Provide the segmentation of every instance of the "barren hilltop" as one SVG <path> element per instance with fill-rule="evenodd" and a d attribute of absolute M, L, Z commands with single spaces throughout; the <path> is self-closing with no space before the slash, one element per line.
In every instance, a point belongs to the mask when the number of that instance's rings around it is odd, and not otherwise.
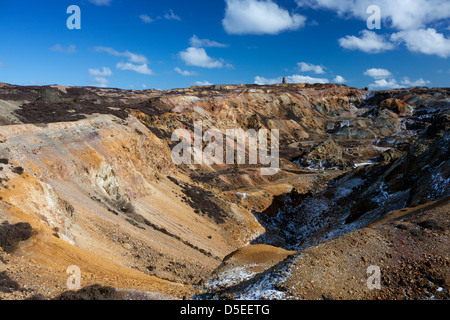
<path fill-rule="evenodd" d="M 0 83 L 0 299 L 236 299 L 449 299 L 450 89 L 421 87 L 383 91 L 368 91 L 341 85 L 284 84 L 268 86 L 246 85 L 214 85 L 164 91 L 152 90 L 134 91 L 108 88 L 49 86 L 18 86 Z M 280 170 L 274 175 L 262 175 L 259 166 L 242 164 L 174 164 L 170 152 L 177 143 L 171 140 L 174 130 L 183 129 L 193 133 L 195 121 L 202 121 L 203 130 L 214 128 L 223 132 L 230 128 L 279 130 Z M 83 289 L 78 291 L 67 288 L 68 266 L 78 266 Z M 374 289 L 367 286 L 369 266 L 378 266 L 381 277 L 380 288 Z"/>

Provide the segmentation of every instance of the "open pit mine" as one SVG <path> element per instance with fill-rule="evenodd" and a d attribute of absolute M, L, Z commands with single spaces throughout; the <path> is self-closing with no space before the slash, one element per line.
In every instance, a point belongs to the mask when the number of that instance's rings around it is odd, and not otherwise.
<path fill-rule="evenodd" d="M 106 88 L 51 86 L 19 86 L 0 83 L 0 299 L 11 300 L 38 299 L 124 299 L 159 300 L 264 299 L 287 300 L 354 299 L 361 300 L 384 299 L 449 299 L 450 89 L 420 87 L 382 91 L 371 91 L 331 84 L 227 85 L 200 86 L 165 91 L 151 90 L 136 91 Z M 174 162 L 173 151 L 183 139 L 173 140 L 174 131 L 181 130 L 197 141 L 197 152 L 208 148 L 206 130 L 213 129 L 225 133 L 231 129 L 267 131 L 267 150 L 275 143 L 269 132 L 277 131 L 277 171 L 264 175 L 264 165 L 248 161 L 214 162 Z M 223 148 L 231 144 L 248 160 L 254 149 L 225 134 Z M 195 159 L 195 149 L 187 149 L 189 159 Z M 201 129 L 196 131 L 196 122 L 201 122 Z"/>

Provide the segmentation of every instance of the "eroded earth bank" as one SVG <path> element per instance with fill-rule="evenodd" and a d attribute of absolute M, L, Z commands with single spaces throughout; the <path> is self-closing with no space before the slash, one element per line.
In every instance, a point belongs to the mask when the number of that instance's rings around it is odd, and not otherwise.
<path fill-rule="evenodd" d="M 140 91 L 54 86 L 28 87 L 0 84 L 0 299 L 7 299 L 427 299 L 449 299 L 450 91 L 445 88 L 415 88 L 372 92 L 339 85 L 309 85 L 297 84 L 265 86 L 244 85 L 195 87 L 165 91 L 149 90 Z M 247 130 L 278 129 L 280 134 L 280 170 L 274 175 L 262 175 L 260 166 L 247 164 L 175 165 L 170 154 L 177 142 L 172 141 L 173 131 L 186 128 L 194 138 L 195 122 L 202 122 L 203 131 L 213 128 L 223 133 L 232 128 Z M 67 288 L 68 266 L 78 266 L 83 290 L 73 292 Z M 381 277 L 380 289 L 368 288 L 369 266 L 379 267 Z M 249 154 L 249 150 L 230 137 L 226 141 Z"/>

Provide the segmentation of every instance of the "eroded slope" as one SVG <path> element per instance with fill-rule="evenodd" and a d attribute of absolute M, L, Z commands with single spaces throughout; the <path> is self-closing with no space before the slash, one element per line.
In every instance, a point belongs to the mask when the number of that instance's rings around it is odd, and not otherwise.
<path fill-rule="evenodd" d="M 56 296 L 66 289 L 66 267 L 77 264 L 82 272 L 83 285 L 98 284 L 169 294 L 158 297 L 202 296 L 287 298 L 292 297 L 317 298 L 326 293 L 323 285 L 317 287 L 314 294 L 304 293 L 306 284 L 297 280 L 317 271 L 315 263 L 307 273 L 299 269 L 300 256 L 316 250 L 319 255 L 317 269 L 327 264 L 326 253 L 336 243 L 358 234 L 362 252 L 372 229 L 356 230 L 403 208 L 445 198 L 449 194 L 448 131 L 449 94 L 447 89 L 418 88 L 373 92 L 342 86 L 300 85 L 193 87 L 162 92 L 154 90 L 134 91 L 53 86 L 41 87 L 23 87 L 4 85 L 0 86 L 0 167 L 0 219 L 8 230 L 17 223 L 29 223 L 32 235 L 14 234 L 14 251 L 0 254 L 6 284 L 16 281 L 29 289 L 22 291 L 13 286 L 6 298 L 23 298 L 39 292 L 47 297 Z M 204 129 L 215 128 L 222 132 L 232 128 L 280 130 L 280 170 L 275 176 L 262 176 L 257 165 L 174 165 L 171 156 L 173 130 L 184 128 L 194 134 L 194 122 L 201 122 Z M 447 241 L 448 226 L 440 220 L 437 235 L 424 241 L 424 253 L 437 241 Z M 348 246 L 336 253 L 336 266 L 356 249 Z M 430 268 L 440 274 L 446 256 L 442 251 L 431 252 L 442 261 Z M 337 286 L 328 295 L 338 298 L 348 297 Z M 389 223 L 381 236 L 389 237 Z M 357 298 L 374 298 L 365 292 Z M 340 236 L 335 242 L 319 243 Z M 290 282 L 290 290 L 280 284 Z M 262 287 L 268 287 L 269 294 L 262 292 Z M 273 245 L 247 246 L 251 243 Z M 404 254 L 393 250 L 392 256 Z M 395 297 L 384 292 L 382 297 Z"/>

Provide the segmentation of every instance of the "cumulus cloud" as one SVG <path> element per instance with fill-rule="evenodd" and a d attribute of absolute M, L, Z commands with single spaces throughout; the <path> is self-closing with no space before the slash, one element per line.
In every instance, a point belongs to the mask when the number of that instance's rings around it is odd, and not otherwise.
<path fill-rule="evenodd" d="M 69 45 L 68 47 L 64 47 L 58 43 L 50 48 L 51 51 L 65 53 L 69 54 L 73 54 L 77 52 L 76 50 L 76 46 L 74 45 Z"/>
<path fill-rule="evenodd" d="M 430 55 L 437 55 L 443 58 L 446 58 L 450 56 L 450 39 L 446 38 L 443 34 L 439 33 L 433 28 L 427 28 L 429 29 L 411 30 L 403 31 L 395 33 L 390 37 L 392 41 L 400 42 L 404 42 L 406 46 L 410 51 Z"/>
<path fill-rule="evenodd" d="M 287 82 L 290 83 L 310 83 L 312 84 L 317 83 L 326 84 L 324 83 L 329 83 L 329 80 L 325 78 L 316 78 L 308 76 L 298 75 L 287 76 Z"/>
<path fill-rule="evenodd" d="M 192 71 L 182 70 L 178 67 L 174 68 L 174 70 L 178 73 L 183 76 L 192 76 L 197 75 L 197 73 Z"/>
<path fill-rule="evenodd" d="M 401 83 L 404 86 L 410 87 L 414 87 L 418 86 L 421 87 L 426 86 L 431 83 L 430 81 L 419 78 L 418 80 L 414 81 L 410 81 L 408 77 L 404 77 Z"/>
<path fill-rule="evenodd" d="M 380 68 L 372 68 L 365 71 L 364 75 L 371 77 L 374 79 L 374 83 L 369 84 L 369 88 L 372 89 L 393 89 L 398 88 L 400 87 L 396 80 L 393 78 L 392 74 L 389 70 Z"/>
<path fill-rule="evenodd" d="M 372 68 L 365 71 L 364 74 L 373 78 L 376 79 L 388 78 L 392 76 L 392 74 L 389 70 L 380 68 Z"/>
<path fill-rule="evenodd" d="M 359 50 L 368 53 L 379 53 L 385 51 L 395 49 L 395 45 L 386 40 L 383 36 L 376 33 L 368 30 L 364 30 L 360 32 L 361 37 L 354 36 L 348 35 L 344 38 L 340 38 L 339 41 L 340 46 L 346 49 L 353 50 Z"/>
<path fill-rule="evenodd" d="M 287 83 L 309 83 L 311 84 L 320 83 L 322 84 L 329 83 L 329 80 L 324 78 L 314 78 L 309 76 L 299 75 L 293 75 L 286 77 L 287 81 Z M 282 83 L 283 77 L 271 78 L 267 78 L 259 76 L 254 77 L 254 83 L 260 85 L 270 85 L 280 83 Z"/>
<path fill-rule="evenodd" d="M 142 64 L 140 65 L 134 64 L 130 62 L 126 62 L 120 61 L 122 62 L 117 63 L 116 68 L 120 70 L 127 70 L 134 71 L 138 73 L 148 75 L 152 75 L 154 74 L 152 70 L 148 68 L 147 64 Z"/>
<path fill-rule="evenodd" d="M 208 56 L 204 48 L 189 47 L 186 50 L 179 53 L 180 58 L 184 61 L 186 65 L 207 68 L 211 69 L 214 68 L 221 68 L 225 65 L 223 62 Z"/>
<path fill-rule="evenodd" d="M 197 81 L 196 80 L 195 85 L 200 86 L 208 86 L 213 84 L 207 81 Z"/>
<path fill-rule="evenodd" d="M 149 61 L 144 55 L 140 54 L 133 53 L 129 51 L 121 52 L 109 47 L 95 47 L 94 49 L 98 52 L 104 52 L 114 56 L 127 58 L 128 60 L 127 62 L 121 61 L 116 64 L 116 68 L 120 70 L 125 70 L 134 71 L 141 74 L 150 75 L 154 74 L 152 70 L 148 66 Z"/>
<path fill-rule="evenodd" d="M 107 78 L 103 77 L 96 77 L 94 78 L 95 84 L 96 86 L 101 87 L 106 87 L 108 86 L 110 82 Z"/>
<path fill-rule="evenodd" d="M 254 79 L 254 83 L 258 85 L 270 85 L 280 83 L 282 82 L 282 77 L 274 78 L 267 78 L 259 76 L 256 76 Z"/>
<path fill-rule="evenodd" d="M 340 16 L 345 17 L 352 17 L 357 19 L 366 20 L 370 16 L 367 12 L 367 8 L 372 5 L 378 5 L 381 10 L 381 16 L 384 24 L 399 31 L 399 32 L 392 34 L 390 41 L 374 33 L 367 30 L 363 31 L 362 37 L 352 36 L 347 36 L 339 40 L 342 47 L 353 50 L 360 50 L 369 53 L 377 53 L 393 49 L 396 44 L 404 43 L 409 51 L 431 55 L 437 55 L 441 57 L 446 58 L 450 56 L 450 39 L 443 34 L 438 32 L 433 28 L 426 28 L 430 24 L 434 27 L 445 25 L 450 18 L 450 1 L 446 0 L 405 0 L 401 1 L 383 0 L 377 0 L 374 4 L 374 0 L 342 0 L 338 1 L 322 0 L 296 0 L 299 7 L 310 7 L 316 9 L 326 9 L 334 11 Z"/>
<path fill-rule="evenodd" d="M 412 82 L 408 77 L 404 77 L 400 82 L 397 81 L 389 70 L 386 69 L 376 68 L 365 70 L 364 75 L 374 78 L 374 82 L 369 85 L 369 89 L 394 89 L 398 88 L 407 87 L 426 86 L 432 82 L 421 78 Z"/>
<path fill-rule="evenodd" d="M 193 47 L 215 47 L 224 48 L 229 46 L 212 40 L 206 39 L 200 39 L 194 34 L 190 39 L 190 45 Z"/>
<path fill-rule="evenodd" d="M 297 30 L 305 25 L 306 17 L 299 14 L 292 14 L 288 11 L 280 7 L 276 3 L 271 0 L 226 0 L 226 7 L 225 16 L 222 22 L 225 31 L 229 34 L 243 35 L 248 34 L 260 35 L 267 34 L 277 34 L 284 31 L 291 30 Z"/>
<path fill-rule="evenodd" d="M 305 62 L 301 62 L 297 64 L 302 72 L 309 72 L 311 71 L 317 74 L 323 74 L 325 73 L 324 68 L 323 66 L 310 64 Z"/>
<path fill-rule="evenodd" d="M 422 87 L 427 85 L 431 83 L 430 81 L 425 80 L 421 78 L 415 81 L 411 81 L 407 78 L 404 78 L 403 80 L 398 83 L 395 79 L 383 79 L 375 80 L 374 83 L 370 84 L 369 87 L 371 89 L 393 89 L 409 87 L 414 87 L 418 86 Z"/>
<path fill-rule="evenodd" d="M 333 80 L 334 83 L 344 83 L 348 81 L 343 77 L 339 75 L 337 75 Z"/>
<path fill-rule="evenodd" d="M 371 89 L 390 89 L 401 88 L 395 79 L 377 79 L 379 80 L 375 80 L 374 83 L 370 84 L 369 87 Z"/>
<path fill-rule="evenodd" d="M 447 0 L 405 0 L 401 1 L 383 0 L 378 0 L 374 2 L 373 0 L 341 0 L 337 1 L 331 0 L 295 0 L 300 7 L 307 7 L 327 9 L 335 11 L 341 16 L 348 16 L 363 20 L 365 21 L 369 16 L 367 13 L 367 8 L 372 5 L 378 5 L 381 9 L 383 19 L 392 27 L 400 30 L 417 29 L 423 28 L 427 24 L 450 18 L 450 2 Z"/>
<path fill-rule="evenodd" d="M 93 79 L 95 86 L 102 87 L 106 87 L 108 86 L 110 82 L 107 78 L 113 76 L 113 73 L 109 68 L 105 67 L 94 69 L 90 69 L 88 70 L 89 74 Z"/>

